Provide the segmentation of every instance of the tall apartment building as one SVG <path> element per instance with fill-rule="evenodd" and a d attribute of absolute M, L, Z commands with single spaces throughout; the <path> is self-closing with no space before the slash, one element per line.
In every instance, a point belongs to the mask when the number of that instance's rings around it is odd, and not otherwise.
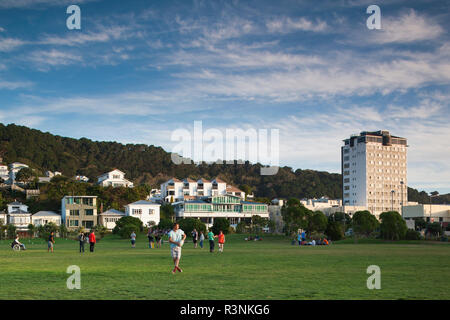
<path fill-rule="evenodd" d="M 390 135 L 389 131 L 377 131 L 375 132 L 361 132 L 360 135 L 354 135 L 349 138 L 344 140 L 344 146 L 341 147 L 341 165 L 343 181 L 343 205 L 365 207 L 373 214 L 377 216 L 382 212 L 394 210 L 401 213 L 401 207 L 402 203 L 407 203 L 407 139 Z"/>
<path fill-rule="evenodd" d="M 65 196 L 61 201 L 61 213 L 63 222 L 69 230 L 75 230 L 80 227 L 84 227 L 85 229 L 89 230 L 94 227 L 98 224 L 97 205 L 97 196 Z"/>

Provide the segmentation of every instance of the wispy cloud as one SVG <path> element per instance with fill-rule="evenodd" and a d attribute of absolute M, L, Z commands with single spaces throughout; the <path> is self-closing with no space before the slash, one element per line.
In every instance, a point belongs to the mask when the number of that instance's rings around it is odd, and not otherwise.
<path fill-rule="evenodd" d="M 286 17 L 281 17 L 283 18 L 273 19 L 266 22 L 266 26 L 269 31 L 270 32 L 287 33 L 295 31 L 303 31 L 322 32 L 328 29 L 327 22 L 320 20 L 313 21 L 303 17 L 297 19 Z"/>
<path fill-rule="evenodd" d="M 0 38 L 0 52 L 8 52 L 13 50 L 19 47 L 24 45 L 26 42 L 22 40 L 14 38 Z"/>
<path fill-rule="evenodd" d="M 2 0 L 0 3 L 0 8 L 6 9 L 15 8 L 30 8 L 40 6 L 57 6 L 68 5 L 73 4 L 74 1 L 70 0 Z M 100 1 L 98 0 L 77 0 L 76 3 L 79 4 L 95 1 Z"/>

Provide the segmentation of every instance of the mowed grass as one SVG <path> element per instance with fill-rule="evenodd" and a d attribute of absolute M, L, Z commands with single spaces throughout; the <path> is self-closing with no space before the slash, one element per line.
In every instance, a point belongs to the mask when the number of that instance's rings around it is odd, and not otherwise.
<path fill-rule="evenodd" d="M 97 244 L 94 253 L 90 253 L 87 244 L 85 254 L 78 253 L 78 241 L 56 239 L 55 253 L 47 253 L 46 241 L 40 240 L 23 240 L 29 250 L 14 253 L 9 247 L 10 241 L 0 241 L 0 299 L 186 299 L 190 300 L 203 299 L 408 299 L 450 299 L 450 247 L 449 243 L 413 242 L 390 243 L 381 241 L 355 244 L 350 241 L 335 243 L 330 246 L 302 247 L 291 245 L 290 240 L 280 236 L 268 236 L 258 242 L 245 242 L 242 235 L 228 235 L 224 253 L 219 252 L 209 253 L 207 241 L 203 249 L 194 249 L 192 242 L 187 241 L 183 248 L 181 266 L 183 273 L 171 274 L 172 264 L 168 243 L 159 249 L 149 249 L 144 235 L 138 237 L 137 248 L 132 249 L 129 241 L 110 236 L 103 239 Z M 368 290 L 366 284 L 368 276 L 366 272 L 368 265 L 378 265 L 381 269 L 381 290 Z M 65 283 L 70 275 L 65 272 L 70 265 L 78 265 L 81 270 L 81 290 L 68 290 Z"/>

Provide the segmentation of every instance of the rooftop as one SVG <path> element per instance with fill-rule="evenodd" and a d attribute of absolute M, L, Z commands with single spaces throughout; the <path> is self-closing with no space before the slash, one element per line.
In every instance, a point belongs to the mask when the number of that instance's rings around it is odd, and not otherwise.
<path fill-rule="evenodd" d="M 60 215 L 52 211 L 40 211 L 38 212 L 34 214 L 33 213 L 33 217 L 44 216 L 56 216 L 60 217 Z"/>

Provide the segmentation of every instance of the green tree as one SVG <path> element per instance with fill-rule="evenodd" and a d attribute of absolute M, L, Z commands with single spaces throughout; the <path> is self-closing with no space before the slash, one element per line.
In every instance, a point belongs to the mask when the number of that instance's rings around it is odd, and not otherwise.
<path fill-rule="evenodd" d="M 137 218 L 129 216 L 127 216 L 120 218 L 116 223 L 116 225 L 114 229 L 113 228 L 113 233 L 119 235 L 123 238 L 128 238 L 133 230 L 137 233 L 142 231 L 143 229 L 143 224 L 141 220 Z"/>
<path fill-rule="evenodd" d="M 99 235 L 101 237 L 99 237 L 100 239 L 104 237 L 108 232 L 108 230 L 105 226 L 101 225 L 96 225 L 94 228 L 95 233 Z"/>
<path fill-rule="evenodd" d="M 160 219 L 169 220 L 173 222 L 174 220 L 175 222 L 175 216 L 174 207 L 170 204 L 162 204 L 160 208 Z"/>
<path fill-rule="evenodd" d="M 34 225 L 30 223 L 28 226 L 28 233 L 31 238 L 33 238 L 37 229 Z"/>
<path fill-rule="evenodd" d="M 427 224 L 425 220 L 421 217 L 414 219 L 415 223 L 415 228 L 419 230 L 427 229 L 426 228 Z"/>
<path fill-rule="evenodd" d="M 379 227 L 379 223 L 376 217 L 366 210 L 362 211 L 358 211 L 353 215 L 352 222 L 353 229 L 354 233 L 362 235 L 368 236 L 372 233 Z"/>
<path fill-rule="evenodd" d="M 59 227 L 59 233 L 60 237 L 65 238 L 67 238 L 68 232 L 68 230 L 66 226 L 62 223 Z"/>
<path fill-rule="evenodd" d="M 31 168 L 30 168 L 24 167 L 26 168 L 23 168 L 16 174 L 15 179 L 17 181 L 23 182 L 27 182 L 32 180 L 34 176 L 34 174 Z"/>
<path fill-rule="evenodd" d="M 314 232 L 318 232 L 320 233 L 325 231 L 327 227 L 328 220 L 326 216 L 320 211 L 315 211 L 309 216 L 308 223 L 308 230 L 310 233 Z"/>
<path fill-rule="evenodd" d="M 426 233 L 431 235 L 434 236 L 438 236 L 443 233 L 443 230 L 441 226 L 438 222 L 434 222 L 432 223 L 427 223 L 426 229 Z"/>
<path fill-rule="evenodd" d="M 252 233 L 259 234 L 263 233 L 262 232 L 262 229 L 266 227 L 268 223 L 268 219 L 266 218 L 262 218 L 261 216 L 257 215 L 253 215 L 252 218 Z"/>
<path fill-rule="evenodd" d="M 7 227 L 7 235 L 9 239 L 11 239 L 15 238 L 16 234 L 16 227 L 12 224 L 8 224 Z"/>
<path fill-rule="evenodd" d="M 380 226 L 380 234 L 383 239 L 392 240 L 397 240 L 404 239 L 408 228 L 407 228 L 405 220 L 401 216 L 398 212 L 394 211 L 387 211 L 389 212 L 384 212 L 380 214 L 381 223 Z"/>
<path fill-rule="evenodd" d="M 341 222 L 333 221 L 329 221 L 325 232 L 329 239 L 336 241 L 340 240 L 344 238 L 343 224 Z"/>
<path fill-rule="evenodd" d="M 306 208 L 302 205 L 298 199 L 292 198 L 287 201 L 286 206 L 283 207 L 281 211 L 287 234 L 296 233 L 298 229 L 308 229 L 308 224 L 309 218 L 312 214 L 312 211 Z"/>
<path fill-rule="evenodd" d="M 214 221 L 212 228 L 211 228 L 214 234 L 220 234 L 218 233 L 222 230 L 224 234 L 227 234 L 229 230 L 230 224 L 228 219 L 224 218 L 215 218 Z"/>
<path fill-rule="evenodd" d="M 168 229 L 172 229 L 173 227 L 173 222 L 170 220 L 165 219 L 161 219 L 157 227 L 159 229 L 165 230 Z"/>
<path fill-rule="evenodd" d="M 250 229 L 250 227 L 244 220 L 240 220 L 242 221 L 238 223 L 236 227 L 236 233 L 242 234 L 247 233 L 249 233 Z"/>
<path fill-rule="evenodd" d="M 176 221 L 179 223 L 180 228 L 184 231 L 186 235 L 190 236 L 194 228 L 200 233 L 202 230 L 205 234 L 206 232 L 206 225 L 198 219 L 192 218 L 187 218 Z"/>

